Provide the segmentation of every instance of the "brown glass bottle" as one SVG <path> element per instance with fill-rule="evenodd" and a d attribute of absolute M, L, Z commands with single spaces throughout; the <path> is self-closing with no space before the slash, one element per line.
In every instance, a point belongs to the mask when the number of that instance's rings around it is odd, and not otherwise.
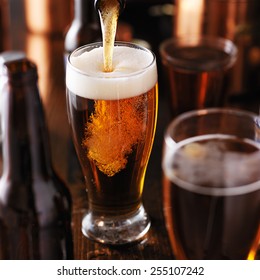
<path fill-rule="evenodd" d="M 0 259 L 73 259 L 73 249 L 71 229 L 71 199 L 68 189 L 54 171 L 52 166 L 48 140 L 47 128 L 45 124 L 44 113 L 37 86 L 37 67 L 26 58 L 4 62 L 0 67 L 1 89 L 1 113 L 2 135 L 3 165 L 3 171 L 0 183 Z"/>
<path fill-rule="evenodd" d="M 83 45 L 97 41 L 101 39 L 101 32 L 99 27 L 97 14 L 94 8 L 94 0 L 74 0 L 74 17 L 72 22 L 65 36 L 65 53 L 68 54 L 77 48 Z"/>

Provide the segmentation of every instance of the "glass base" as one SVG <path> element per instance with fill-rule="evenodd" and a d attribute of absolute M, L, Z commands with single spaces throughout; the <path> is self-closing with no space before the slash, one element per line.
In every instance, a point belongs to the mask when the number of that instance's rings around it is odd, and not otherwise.
<path fill-rule="evenodd" d="M 139 209 L 134 213 L 130 215 L 124 215 L 116 217 L 102 216 L 97 216 L 92 213 L 94 212 L 88 212 L 85 216 L 82 221 L 82 231 L 85 236 L 91 239 L 105 244 L 120 245 L 126 244 L 137 241 L 143 237 L 148 231 L 150 227 L 150 220 L 142 204 Z"/>

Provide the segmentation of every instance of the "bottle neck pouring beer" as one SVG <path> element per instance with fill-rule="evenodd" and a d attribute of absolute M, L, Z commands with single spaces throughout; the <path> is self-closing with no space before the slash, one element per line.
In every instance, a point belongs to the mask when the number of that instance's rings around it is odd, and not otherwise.
<path fill-rule="evenodd" d="M 113 0 L 96 0 L 94 2 L 94 6 L 97 11 L 101 10 L 101 7 L 107 3 L 105 2 L 111 1 Z M 119 4 L 119 11 L 120 15 L 124 10 L 126 5 L 126 0 L 115 0 L 113 1 L 117 1 Z"/>

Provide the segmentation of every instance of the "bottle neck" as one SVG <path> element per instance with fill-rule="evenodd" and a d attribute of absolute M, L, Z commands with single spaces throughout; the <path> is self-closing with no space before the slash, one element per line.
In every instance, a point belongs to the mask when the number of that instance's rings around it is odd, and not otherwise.
<path fill-rule="evenodd" d="M 44 119 L 44 114 L 38 90 L 37 81 L 37 75 L 35 71 L 23 73 L 12 73 L 12 76 L 7 79 L 2 94 L 1 122 L 2 128 L 3 169 L 3 176 L 6 176 L 10 180 L 21 182 L 28 182 L 34 179 L 44 178 L 48 178 L 52 173 L 50 154 L 48 145 L 47 132 Z M 21 65 L 26 64 L 24 61 Z M 10 68 L 14 67 L 11 64 Z M 22 69 L 16 69 L 17 71 Z"/>
<path fill-rule="evenodd" d="M 66 34 L 65 39 L 64 45 L 65 49 L 65 66 L 67 61 L 67 55 L 77 48 L 88 43 L 93 42 L 100 41 L 101 39 L 100 32 L 100 28 L 98 22 L 98 15 L 93 5 L 93 0 L 74 0 L 74 18 Z"/>
<path fill-rule="evenodd" d="M 80 22 L 85 24 L 87 23 L 91 23 L 93 19 L 93 5 L 92 0 L 74 0 L 74 20 L 80 21 Z"/>

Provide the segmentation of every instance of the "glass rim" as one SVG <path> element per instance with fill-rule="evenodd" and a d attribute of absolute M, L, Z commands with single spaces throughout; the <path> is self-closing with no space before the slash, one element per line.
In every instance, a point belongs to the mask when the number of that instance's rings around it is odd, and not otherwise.
<path fill-rule="evenodd" d="M 237 59 L 238 51 L 237 47 L 234 42 L 229 39 L 222 37 L 210 36 L 204 35 L 204 36 L 174 37 L 166 39 L 161 43 L 159 47 L 159 51 L 163 60 L 165 60 L 169 62 L 173 65 L 177 67 L 183 68 L 188 70 L 192 70 L 194 65 L 194 67 L 198 68 L 197 62 L 189 61 L 190 66 L 187 66 L 187 62 L 181 58 L 177 58 L 172 56 L 168 53 L 167 49 L 170 45 L 181 46 L 199 46 L 204 44 L 204 42 L 206 46 L 211 46 L 215 48 L 223 50 L 230 57 L 224 58 L 221 62 L 219 60 L 219 65 L 225 66 L 225 70 L 226 69 L 232 66 Z M 199 69 L 204 70 L 208 64 L 211 66 L 211 62 L 204 64 Z M 213 67 L 212 70 L 216 70 Z"/>
<path fill-rule="evenodd" d="M 135 43 L 123 41 L 116 41 L 114 42 L 114 46 L 124 46 L 141 50 L 151 54 L 152 58 L 148 65 L 137 70 L 137 71 L 130 73 L 125 73 L 124 75 L 113 77 L 101 75 L 97 75 L 97 73 L 88 73 L 79 69 L 71 64 L 71 57 L 78 53 L 83 54 L 84 50 L 88 49 L 90 50 L 99 47 L 103 47 L 103 42 L 101 41 L 97 41 L 99 42 L 95 42 L 81 46 L 77 48 L 71 53 L 68 55 L 67 60 L 67 67 L 69 67 L 75 71 L 76 72 L 87 77 L 92 77 L 96 79 L 108 79 L 106 78 L 115 79 L 123 79 L 127 77 L 133 77 L 138 75 L 144 72 L 148 69 L 152 67 L 156 64 L 156 57 L 155 53 L 151 50 L 141 45 Z"/>
<path fill-rule="evenodd" d="M 232 108 L 225 107 L 225 108 L 218 107 L 214 107 L 212 108 L 200 109 L 188 111 L 181 114 L 176 117 L 169 123 L 164 136 L 166 138 L 167 135 L 170 135 L 170 131 L 172 131 L 174 127 L 181 123 L 183 120 L 188 119 L 192 117 L 203 116 L 211 114 L 217 114 L 217 113 L 221 114 L 225 114 L 241 116 L 246 116 L 252 118 L 253 121 L 259 120 L 260 116 L 252 112 L 240 109 Z"/>
<path fill-rule="evenodd" d="M 180 188 L 196 193 L 203 195 L 218 196 L 232 196 L 245 194 L 260 190 L 260 179 L 252 183 L 230 187 L 212 187 L 210 188 L 187 182 L 175 176 L 172 172 L 168 172 L 169 168 L 168 166 L 169 164 L 165 158 L 166 156 L 164 155 L 162 166 L 164 172 L 167 178 L 175 180 L 180 186 Z M 193 137 L 186 138 L 180 142 L 176 143 L 173 139 L 171 133 L 175 126 L 180 124 L 184 120 L 188 119 L 192 117 L 196 117 L 219 113 L 220 114 L 225 114 L 241 116 L 245 116 L 251 118 L 255 123 L 259 120 L 259 116 L 249 111 L 239 109 L 227 108 L 210 108 L 204 109 L 194 110 L 184 113 L 176 117 L 168 126 L 165 132 L 164 137 L 165 144 L 170 147 L 174 145 L 174 150 L 179 147 L 178 143 L 180 143 Z M 260 144 L 257 145 L 257 141 L 255 145 L 260 147 Z M 213 135 L 212 133 L 208 135 Z"/>

